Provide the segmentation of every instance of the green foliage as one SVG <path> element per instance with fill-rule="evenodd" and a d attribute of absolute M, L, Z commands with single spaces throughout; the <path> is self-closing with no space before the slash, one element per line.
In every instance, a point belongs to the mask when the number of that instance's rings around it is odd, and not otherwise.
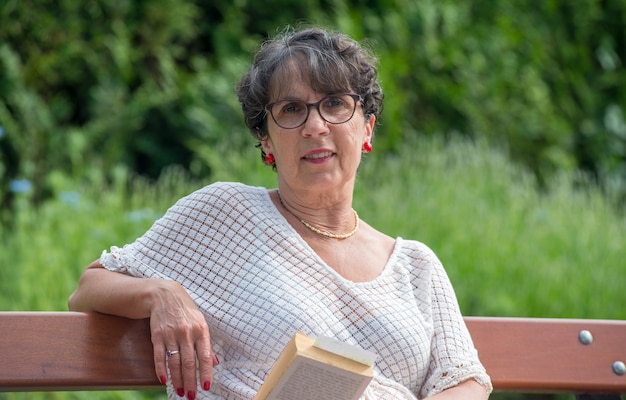
<path fill-rule="evenodd" d="M 503 151 L 490 151 L 485 142 L 454 141 L 447 145 L 441 140 L 422 140 L 413 142 L 398 155 L 388 155 L 379 160 L 367 160 L 361 171 L 359 192 L 355 199 L 361 216 L 389 234 L 421 240 L 433 248 L 447 268 L 456 289 L 464 314 L 475 315 L 625 319 L 626 315 L 622 306 L 626 300 L 626 281 L 616 278 L 626 274 L 623 260 L 626 255 L 626 219 L 616 212 L 604 194 L 591 184 L 586 188 L 576 187 L 581 178 L 569 173 L 552 179 L 546 192 L 537 191 L 533 174 L 509 163 Z"/>
<path fill-rule="evenodd" d="M 276 0 L 260 2 L 246 0 L 205 2 L 182 0 L 95 2 L 12 0 L 0 4 L 0 129 L 0 201 L 9 205 L 12 195 L 4 192 L 13 178 L 32 181 L 34 201 L 50 196 L 48 174 L 55 170 L 78 180 L 100 169 L 108 171 L 121 162 L 133 171 L 156 178 L 166 165 L 181 164 L 195 177 L 208 176 L 215 168 L 215 144 L 225 138 L 233 139 L 233 151 L 239 151 L 245 142 L 240 112 L 232 89 L 262 39 L 289 24 L 312 23 L 339 28 L 354 36 L 369 41 L 381 60 L 381 76 L 387 97 L 377 141 L 379 148 L 400 149 L 409 134 L 446 135 L 457 132 L 506 145 L 512 158 L 530 167 L 542 183 L 554 170 L 582 168 L 603 184 L 610 183 L 626 193 L 626 138 L 624 74 L 626 3 L 619 0 L 545 1 L 538 4 L 522 1 L 495 2 L 438 0 L 410 1 L 403 0 L 301 1 Z"/>
<path fill-rule="evenodd" d="M 0 76 L 0 120 L 6 136 L 4 144 L 19 155 L 8 176 L 32 180 L 37 200 L 49 194 L 48 172 L 57 171 L 79 179 L 101 169 L 108 171 L 121 161 L 136 172 L 156 177 L 164 167 L 173 164 L 195 167 L 197 175 L 209 173 L 211 166 L 199 163 L 193 147 L 198 141 L 210 146 L 241 123 L 237 105 L 232 96 L 232 86 L 242 69 L 230 59 L 211 61 L 202 53 L 195 53 L 191 39 L 198 39 L 198 8 L 189 2 L 162 0 L 158 2 L 77 3 L 72 1 L 50 2 L 37 7 L 29 2 L 10 2 L 2 6 L 3 26 L 0 36 L 0 65 L 3 72 Z M 209 69 L 209 61 L 217 64 Z"/>
<path fill-rule="evenodd" d="M 167 396 L 164 392 L 156 391 L 111 391 L 93 392 L 78 391 L 74 392 L 56 392 L 16 393 L 0 393 L 0 400 L 91 400 L 95 399 L 110 400 L 167 400 Z"/>
<path fill-rule="evenodd" d="M 626 12 L 626 3 L 619 1 L 582 1 L 574 3 L 562 1 L 527 2 L 521 1 L 496 2 L 427 0 L 417 2 L 385 1 L 386 7 L 351 10 L 351 16 L 341 20 L 341 26 L 349 30 L 363 25 L 362 36 L 374 38 L 382 62 L 381 73 L 387 94 L 384 132 L 394 139 L 393 145 L 415 130 L 430 134 L 457 132 L 488 138 L 493 142 L 508 144 L 511 157 L 528 165 L 540 179 L 555 169 L 581 168 L 601 179 L 623 174 L 626 158 L 626 125 L 624 117 L 624 61 L 626 46 L 623 23 Z"/>

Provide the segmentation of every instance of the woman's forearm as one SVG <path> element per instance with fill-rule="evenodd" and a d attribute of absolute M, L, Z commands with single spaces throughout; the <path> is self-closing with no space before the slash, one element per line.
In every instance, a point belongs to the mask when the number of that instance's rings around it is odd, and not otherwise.
<path fill-rule="evenodd" d="M 434 396 L 428 398 L 425 400 L 486 400 L 489 396 L 487 390 L 480 384 L 474 380 L 470 379 L 440 393 Z"/>
<path fill-rule="evenodd" d="M 82 274 L 77 288 L 68 301 L 69 309 L 75 311 L 96 311 L 135 319 L 150 318 L 151 339 L 154 350 L 155 372 L 160 381 L 165 384 L 168 378 L 168 364 L 172 383 L 179 395 L 187 393 L 187 399 L 193 399 L 197 390 L 196 379 L 196 370 L 200 370 L 201 387 L 208 391 L 213 377 L 212 367 L 220 363 L 212 349 L 209 328 L 202 313 L 192 299 L 181 285 L 173 280 L 161 279 L 137 278 L 104 269 L 99 262 L 95 260 Z M 172 359 L 168 357 L 166 351 L 177 350 Z"/>
<path fill-rule="evenodd" d="M 95 311 L 137 319 L 150 317 L 153 303 L 159 291 L 174 282 L 157 279 L 141 279 L 104 269 L 98 261 L 94 261 L 83 273 L 80 278 L 79 284 L 68 300 L 68 308 L 73 311 Z"/>

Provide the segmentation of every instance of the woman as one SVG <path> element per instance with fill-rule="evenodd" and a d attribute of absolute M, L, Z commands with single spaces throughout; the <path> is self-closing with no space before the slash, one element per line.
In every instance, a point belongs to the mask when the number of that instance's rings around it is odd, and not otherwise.
<path fill-rule="evenodd" d="M 383 102 L 374 57 L 347 36 L 316 29 L 287 33 L 263 45 L 237 90 L 248 127 L 260 144 L 263 160 L 277 171 L 278 189 L 270 190 L 231 183 L 214 183 L 180 200 L 144 235 L 123 248 L 112 247 L 86 269 L 68 303 L 72 310 L 103 312 L 133 318 L 150 318 L 157 377 L 168 386 L 169 398 L 252 399 L 286 344 L 297 330 L 313 336 L 328 335 L 377 353 L 376 375 L 363 397 L 371 399 L 486 399 L 491 389 L 490 381 L 478 359 L 446 273 L 433 252 L 420 242 L 391 238 L 363 222 L 352 207 L 354 180 L 363 153 L 371 152 L 374 127 Z"/>

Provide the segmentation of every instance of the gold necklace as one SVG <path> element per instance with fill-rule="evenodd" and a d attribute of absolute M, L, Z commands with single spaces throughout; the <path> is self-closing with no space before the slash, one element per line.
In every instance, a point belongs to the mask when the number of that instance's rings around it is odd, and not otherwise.
<path fill-rule="evenodd" d="M 341 240 L 346 239 L 354 235 L 358 229 L 359 225 L 359 218 L 356 210 L 352 209 L 354 215 L 355 221 L 355 225 L 353 229 L 349 232 L 344 234 L 337 234 L 324 230 L 317 228 L 306 221 L 302 219 L 297 216 L 290 210 L 286 207 L 282 200 L 281 194 L 277 191 L 278 198 L 283 208 L 293 215 L 306 227 L 312 231 L 322 236 L 334 239 L 338 239 Z"/>

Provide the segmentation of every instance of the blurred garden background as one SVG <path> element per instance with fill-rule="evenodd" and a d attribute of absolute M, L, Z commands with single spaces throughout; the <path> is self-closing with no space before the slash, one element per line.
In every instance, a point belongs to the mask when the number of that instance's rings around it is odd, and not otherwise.
<path fill-rule="evenodd" d="M 283 0 L 127 0 L 105 1 L 43 0 L 1 0 L 0 5 L 0 310 L 67 310 L 66 301 L 84 267 L 112 245 L 123 245 L 141 234 L 179 197 L 216 180 L 232 180 L 274 188 L 276 174 L 262 164 L 252 136 L 246 131 L 233 88 L 262 40 L 290 25 L 313 24 L 341 30 L 366 43 L 380 57 L 380 76 L 386 97 L 372 152 L 363 160 L 354 203 L 361 217 L 389 235 L 421 240 L 435 250 L 447 268 L 465 315 L 626 319 L 626 0 L 462 0 L 303 0 L 298 2 Z M 165 399 L 159 392 L 0 393 L 0 399 Z M 573 395 L 554 396 L 495 394 L 494 399 L 574 399 Z"/>

